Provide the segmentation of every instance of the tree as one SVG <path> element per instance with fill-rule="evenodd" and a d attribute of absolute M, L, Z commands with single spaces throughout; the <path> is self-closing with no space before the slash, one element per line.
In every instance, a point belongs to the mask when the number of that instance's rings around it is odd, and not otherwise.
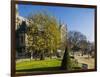
<path fill-rule="evenodd" d="M 51 16 L 44 12 L 40 12 L 42 13 L 38 13 L 34 15 L 29 16 L 29 20 L 30 20 L 28 32 L 27 31 L 28 37 L 29 47 L 28 47 L 30 52 L 32 53 L 37 51 L 40 57 L 40 61 L 41 60 L 45 59 L 45 52 L 50 52 L 51 54 L 51 51 L 56 51 L 59 46 L 60 42 L 60 32 L 58 26 L 58 24 L 56 20 L 53 16 Z"/>
<path fill-rule="evenodd" d="M 38 30 L 37 26 L 33 24 L 33 23 L 32 21 L 29 25 L 28 29 L 27 30 L 27 41 L 28 45 L 27 49 L 30 53 L 31 51 L 31 59 L 33 59 L 33 52 L 37 51 L 35 50 L 37 47 L 36 43 L 37 45 L 36 39 L 37 41 L 37 36 Z M 33 39 L 33 37 L 34 37 L 34 38 Z"/>
<path fill-rule="evenodd" d="M 79 32 L 75 31 L 71 31 L 68 33 L 68 37 L 70 48 L 71 48 L 73 52 L 73 56 L 75 51 L 80 51 L 78 50 L 85 48 L 82 46 L 85 46 L 86 38 L 86 36 Z M 82 51 L 82 53 L 83 53 L 83 52 Z"/>
<path fill-rule="evenodd" d="M 88 58 L 91 56 L 94 57 L 95 55 L 95 46 L 93 42 L 88 41 L 87 43 L 87 47 L 88 51 L 87 50 Z"/>
<path fill-rule="evenodd" d="M 81 56 L 83 56 L 85 52 L 85 55 L 87 53 L 89 49 L 88 48 L 88 44 L 87 40 L 81 40 L 79 46 L 80 44 L 81 53 L 82 51 Z"/>
<path fill-rule="evenodd" d="M 61 69 L 66 70 L 70 70 L 71 68 L 71 63 L 69 54 L 68 47 L 69 46 L 66 46 L 64 54 L 61 65 Z"/>

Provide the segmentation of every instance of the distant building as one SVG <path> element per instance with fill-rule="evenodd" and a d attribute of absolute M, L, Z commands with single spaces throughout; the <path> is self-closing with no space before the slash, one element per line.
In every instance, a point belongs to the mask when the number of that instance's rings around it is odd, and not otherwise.
<path fill-rule="evenodd" d="M 29 22 L 28 20 L 20 16 L 19 17 L 18 8 L 16 4 L 16 28 L 15 26 L 16 30 L 15 28 L 16 32 L 16 58 L 22 58 L 26 57 L 28 52 L 27 51 L 26 53 L 28 44 L 27 39 L 27 33 L 26 35 L 27 29 Z"/>
<path fill-rule="evenodd" d="M 61 37 L 61 48 L 64 49 L 65 49 L 65 47 L 67 44 L 67 38 L 68 40 L 67 36 L 68 38 L 67 32 L 68 34 L 67 25 L 63 24 L 60 24 Z"/>

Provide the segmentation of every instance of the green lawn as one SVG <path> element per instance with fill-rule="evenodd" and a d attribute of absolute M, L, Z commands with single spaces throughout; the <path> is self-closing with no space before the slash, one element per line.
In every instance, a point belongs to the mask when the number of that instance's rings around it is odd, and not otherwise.
<path fill-rule="evenodd" d="M 16 71 L 19 72 L 32 71 L 40 71 L 51 70 L 55 70 L 60 67 L 61 63 L 61 60 L 55 59 L 49 59 L 45 60 L 34 60 L 28 61 L 16 62 Z"/>
<path fill-rule="evenodd" d="M 46 59 L 46 60 L 28 60 L 28 61 L 22 60 L 22 61 L 20 61 L 20 62 L 16 61 L 16 71 L 17 73 L 21 73 L 21 72 L 24 73 L 24 72 L 32 72 L 32 71 L 56 71 L 57 70 L 57 71 L 60 70 L 60 66 L 61 66 L 61 60 L 58 59 Z M 75 64 L 74 60 L 72 60 L 71 64 L 73 68 L 71 70 L 75 70 L 75 69 L 73 69 L 74 67 L 79 67 L 78 64 Z M 76 68 L 76 69 L 78 69 Z"/>

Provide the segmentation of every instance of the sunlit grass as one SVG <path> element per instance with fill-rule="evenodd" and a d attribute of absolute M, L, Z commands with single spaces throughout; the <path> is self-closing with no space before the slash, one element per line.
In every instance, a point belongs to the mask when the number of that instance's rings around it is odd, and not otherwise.
<path fill-rule="evenodd" d="M 37 60 L 25 61 L 19 62 L 17 63 L 16 61 L 16 70 L 20 70 L 29 69 L 36 69 L 41 68 L 54 67 L 60 67 L 61 63 L 61 61 L 57 59 L 49 59 L 45 60 Z"/>
<path fill-rule="evenodd" d="M 21 60 L 20 62 L 16 61 L 16 73 L 23 73 L 28 72 L 41 71 L 60 71 L 61 63 L 62 60 L 58 59 L 53 59 L 39 60 L 33 60 L 35 59 L 31 60 L 30 59 L 28 60 Z M 74 60 L 71 60 L 71 63 L 72 69 L 69 70 L 75 70 L 74 68 L 75 66 L 77 70 L 78 68 L 76 67 L 79 67 L 79 64 L 76 64 Z"/>

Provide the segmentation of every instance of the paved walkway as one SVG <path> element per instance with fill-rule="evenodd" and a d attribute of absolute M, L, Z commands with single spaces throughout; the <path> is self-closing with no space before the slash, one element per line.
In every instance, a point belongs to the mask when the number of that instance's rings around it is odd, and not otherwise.
<path fill-rule="evenodd" d="M 88 65 L 88 69 L 94 69 L 95 61 L 95 59 L 93 58 L 89 58 L 89 60 L 87 55 L 81 56 L 79 56 L 75 55 L 75 57 L 78 61 L 79 63 L 83 63 Z"/>

